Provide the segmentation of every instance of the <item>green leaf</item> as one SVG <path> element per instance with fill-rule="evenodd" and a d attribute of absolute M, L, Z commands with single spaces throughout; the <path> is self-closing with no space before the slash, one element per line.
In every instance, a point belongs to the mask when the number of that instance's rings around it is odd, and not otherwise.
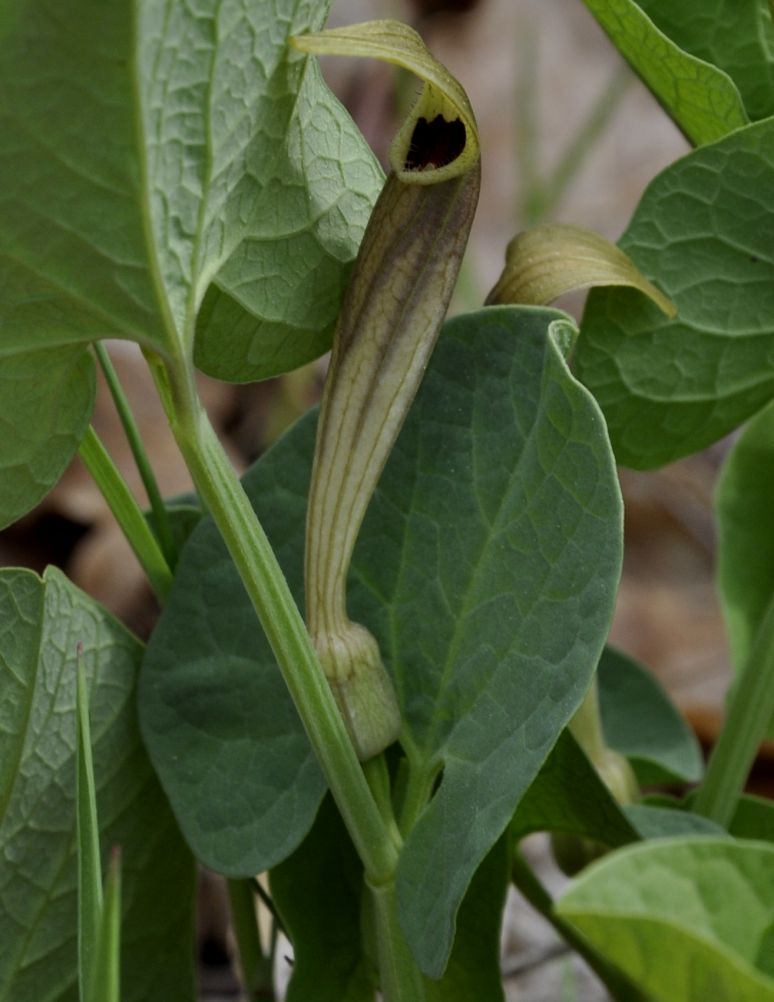
<path fill-rule="evenodd" d="M 601 717 L 606 743 L 629 759 L 641 786 L 673 782 L 697 783 L 703 774 L 703 761 L 700 747 L 694 734 L 671 702 L 666 692 L 649 670 L 621 652 L 606 646 L 599 663 L 598 678 Z"/>
<path fill-rule="evenodd" d="M 187 840 L 198 858 L 215 870 L 234 877 L 250 876 L 272 867 L 292 853 L 310 829 L 325 789 L 323 779 L 272 653 L 214 523 L 207 517 L 195 528 L 181 554 L 171 594 L 149 644 L 140 681 L 139 699 L 140 721 L 146 745 Z M 306 496 L 314 437 L 314 424 L 306 420 L 262 457 L 243 481 L 297 599 L 301 597 Z"/>
<path fill-rule="evenodd" d="M 728 829 L 734 837 L 741 839 L 755 839 L 774 842 L 774 802 L 763 798 L 744 794 L 739 800 L 733 817 Z"/>
<path fill-rule="evenodd" d="M 377 973 L 368 958 L 369 944 L 362 941 L 363 869 L 330 797 L 325 797 L 311 831 L 293 855 L 270 871 L 272 897 L 294 946 L 294 960 L 287 998 L 288 1002 L 373 1002 Z M 496 843 L 474 876 L 458 915 L 456 939 L 447 969 L 439 981 L 425 981 L 426 1002 L 468 1002 L 472 997 L 483 1002 L 502 1002 L 503 994 L 500 965 L 500 927 L 510 875 L 508 842 L 504 837 Z"/>
<path fill-rule="evenodd" d="M 624 57 L 694 145 L 711 142 L 746 124 L 748 120 L 740 95 L 733 81 L 720 69 L 680 48 L 673 40 L 661 31 L 634 0 L 585 0 L 586 5 Z"/>
<path fill-rule="evenodd" d="M 504 828 L 587 689 L 607 631 L 620 563 L 620 503 L 603 423 L 594 403 L 568 372 L 562 352 L 573 329 L 563 314 L 543 309 L 491 308 L 447 322 L 412 412 L 377 489 L 355 553 L 356 581 L 349 604 L 354 617 L 371 629 L 393 674 L 405 721 L 401 739 L 412 765 L 412 784 L 429 791 L 442 770 L 439 787 L 407 837 L 398 868 L 399 913 L 406 937 L 425 974 L 441 975 L 453 940 L 454 916 L 474 872 Z"/>
<path fill-rule="evenodd" d="M 361 938 L 361 901 L 364 891 L 362 866 L 331 798 L 326 796 L 311 831 L 293 854 L 270 872 L 270 884 L 272 896 L 294 948 L 294 960 L 286 1002 L 373 1002 L 376 984 L 376 971 L 364 954 Z"/>
<path fill-rule="evenodd" d="M 54 569 L 48 569 L 43 579 L 23 569 L 0 571 L 0 676 L 0 874 L 0 1000 L 44 999 L 48 1002 L 72 1002 L 77 996 L 77 930 L 76 801 L 76 667 L 78 644 L 90 695 L 92 745 L 102 844 L 123 846 L 123 1002 L 165 1002 L 170 998 L 193 1001 L 193 866 L 141 744 L 135 720 L 135 678 L 142 648 L 134 637 Z"/>
<path fill-rule="evenodd" d="M 78 874 L 78 977 L 81 999 L 86 1002 L 94 974 L 103 909 L 102 874 L 93 762 L 90 731 L 88 691 L 83 671 L 79 663 L 76 667 L 76 823 Z"/>
<path fill-rule="evenodd" d="M 686 51 L 724 70 L 736 84 L 752 119 L 762 118 L 774 114 L 774 26 L 767 0 L 697 0 L 675 3 L 670 0 L 638 0 L 639 4 L 665 34 Z"/>
<path fill-rule="evenodd" d="M 88 995 L 88 1002 L 120 1002 L 121 891 L 121 851 L 114 851 L 111 857 L 106 879 L 104 907 L 102 914 L 95 954 L 95 962 Z"/>
<path fill-rule="evenodd" d="M 609 791 L 570 732 L 564 731 L 532 784 L 518 805 L 510 827 L 511 836 L 516 841 L 535 831 L 569 834 L 613 847 L 624 845 L 638 839 L 638 832 Z"/>
<path fill-rule="evenodd" d="M 578 347 L 577 370 L 603 407 L 618 462 L 638 468 L 655 467 L 695 451 L 717 440 L 762 407 L 774 394 L 774 243 L 766 221 L 774 203 L 774 122 L 773 118 L 738 131 L 715 144 L 701 148 L 670 166 L 650 184 L 620 244 L 643 273 L 655 281 L 678 307 L 678 317 L 671 322 L 638 294 L 622 289 L 594 290 L 589 297 Z"/>
<path fill-rule="evenodd" d="M 758 949 L 774 917 L 774 847 L 763 843 L 700 838 L 684 838 L 628 847 L 595 864 L 574 882 L 558 903 L 557 913 L 572 924 L 595 947 L 659 1002 L 705 1002 L 710 998 L 719 1002 L 768 1002 L 774 998 L 774 980 L 763 972 Z"/>
<path fill-rule="evenodd" d="M 377 636 L 383 656 L 395 675 L 406 724 L 403 736 L 420 785 L 430 786 L 440 764 L 446 765 L 440 788 L 406 843 L 398 878 L 406 932 L 428 972 L 440 974 L 451 947 L 456 910 L 477 867 L 509 822 L 513 812 L 587 688 L 608 627 L 620 564 L 620 499 L 603 423 L 594 402 L 567 370 L 559 344 L 567 345 L 573 329 L 564 314 L 542 309 L 492 308 L 446 324 L 425 380 L 366 517 L 354 560 L 350 608 Z M 287 856 L 310 828 L 323 784 L 265 641 L 216 531 L 208 519 L 194 532 L 183 554 L 168 606 L 152 639 L 141 683 L 141 721 L 148 748 L 189 840 L 203 860 L 229 874 L 252 873 Z M 314 443 L 314 420 L 304 419 L 255 465 L 243 482 L 296 593 L 300 595 L 305 502 Z M 224 789 L 239 790 L 225 813 L 218 806 Z"/>
<path fill-rule="evenodd" d="M 198 367 L 213 376 L 235 382 L 267 379 L 302 366 L 323 354 L 330 348 L 339 302 L 351 269 L 331 267 L 331 283 L 320 282 L 314 300 L 320 311 L 318 316 L 328 315 L 329 319 L 323 328 L 315 326 L 318 317 L 313 315 L 300 318 L 295 326 L 286 319 L 274 321 L 256 316 L 213 283 L 207 291 L 197 318 L 197 331 L 195 345 L 195 360 Z M 307 302 L 305 294 L 296 296 L 295 307 L 303 311 Z M 268 313 L 270 306 L 256 303 L 253 308 Z M 331 299 L 327 307 L 322 300 L 324 288 Z"/>
<path fill-rule="evenodd" d="M 685 810 L 646 804 L 632 804 L 624 806 L 623 811 L 642 839 L 649 839 L 679 836 L 700 835 L 719 837 L 727 837 L 727 834 L 722 827 L 708 819 Z"/>
<path fill-rule="evenodd" d="M 478 1002 L 504 1002 L 500 957 L 501 926 L 507 891 L 510 881 L 510 854 L 508 837 L 501 837 L 484 859 L 473 877 L 457 916 L 455 940 L 446 970 L 440 980 L 426 980 L 425 985 L 426 1002 L 468 1002 L 473 998 Z"/>
<path fill-rule="evenodd" d="M 0 365 L 0 475 L 2 482 L 0 497 L 0 528 L 7 526 L 36 506 L 60 478 L 76 451 L 90 420 L 95 395 L 95 365 L 90 353 L 78 345 L 37 351 L 24 351 L 2 358 Z M 0 339 L 0 356 L 4 350 Z"/>
<path fill-rule="evenodd" d="M 734 666 L 740 672 L 747 662 L 774 591 L 774 527 L 770 524 L 774 501 L 774 478 L 770 475 L 774 465 L 774 405 L 769 404 L 746 425 L 727 458 L 722 471 L 716 495 L 718 538 L 718 589 Z M 774 720 L 770 731 L 774 735 Z"/>
<path fill-rule="evenodd" d="M 32 10 L 21 0 L 7 0 L 0 37 L 0 130 L 4 138 L 0 164 L 0 252 L 4 260 L 1 318 L 4 354 L 114 335 L 133 339 L 163 352 L 191 346 L 199 305 L 214 279 L 230 298 L 275 330 L 320 332 L 331 327 L 348 270 L 381 180 L 381 172 L 350 119 L 324 85 L 316 63 L 287 50 L 288 35 L 320 28 L 329 5 L 305 0 L 286 0 L 238 6 L 207 0 L 195 6 L 139 0 L 117 5 L 73 0 L 64 19 L 55 0 L 44 0 Z M 220 331 L 202 327 L 199 360 L 224 375 L 260 351 L 260 331 L 226 346 L 223 362 Z"/>

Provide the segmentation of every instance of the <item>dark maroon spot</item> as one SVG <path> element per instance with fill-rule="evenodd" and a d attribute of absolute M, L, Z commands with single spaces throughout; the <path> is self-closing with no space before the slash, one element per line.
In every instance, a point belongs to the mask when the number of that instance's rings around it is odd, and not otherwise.
<path fill-rule="evenodd" d="M 431 122 L 420 116 L 415 126 L 404 164 L 404 169 L 421 171 L 441 167 L 454 161 L 463 151 L 466 140 L 466 130 L 461 120 L 457 119 L 451 122 L 444 119 L 442 115 L 437 115 Z"/>

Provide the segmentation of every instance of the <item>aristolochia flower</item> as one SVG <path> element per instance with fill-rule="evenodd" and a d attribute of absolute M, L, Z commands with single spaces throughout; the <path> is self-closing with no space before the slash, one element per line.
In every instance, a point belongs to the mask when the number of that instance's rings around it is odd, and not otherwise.
<path fill-rule="evenodd" d="M 381 56 L 415 71 L 426 81 L 423 93 L 392 146 L 390 172 L 367 227 L 335 331 L 332 356 L 320 414 L 308 509 L 305 566 L 307 627 L 361 760 L 379 753 L 399 735 L 400 716 L 391 680 L 383 665 L 377 643 L 366 628 L 349 620 L 346 603 L 346 580 L 355 541 L 373 491 L 422 378 L 453 291 L 477 201 L 480 183 L 478 142 L 472 112 L 461 86 L 431 57 L 414 31 L 393 21 L 373 23 L 294 39 L 294 45 L 307 51 Z"/>

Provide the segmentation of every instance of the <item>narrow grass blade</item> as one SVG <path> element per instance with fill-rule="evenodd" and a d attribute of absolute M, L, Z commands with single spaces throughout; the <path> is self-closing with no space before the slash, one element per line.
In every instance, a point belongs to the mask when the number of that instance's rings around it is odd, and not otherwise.
<path fill-rule="evenodd" d="M 90 986 L 86 1002 L 120 1002 L 121 879 L 121 850 L 116 846 L 112 851 L 105 884 L 105 896 Z"/>
<path fill-rule="evenodd" d="M 92 977 L 103 906 L 102 883 L 98 825 L 88 709 L 88 692 L 83 668 L 79 656 L 77 671 L 76 738 L 77 753 L 76 778 L 78 883 L 78 951 L 80 996 L 81 1002 L 88 1002 L 87 987 Z"/>

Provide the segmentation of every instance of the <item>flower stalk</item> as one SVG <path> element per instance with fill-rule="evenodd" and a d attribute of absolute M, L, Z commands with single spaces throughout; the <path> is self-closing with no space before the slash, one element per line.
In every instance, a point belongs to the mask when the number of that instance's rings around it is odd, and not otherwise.
<path fill-rule="evenodd" d="M 362 625 L 351 621 L 347 613 L 346 582 L 355 542 L 374 489 L 415 395 L 433 349 L 455 285 L 476 206 L 480 184 L 479 158 L 470 106 L 456 81 L 441 91 L 436 81 L 452 81 L 406 27 L 378 21 L 379 28 L 357 26 L 366 40 L 364 54 L 382 55 L 380 37 L 397 44 L 387 57 L 416 71 L 418 63 L 433 70 L 424 74 L 429 83 L 392 146 L 390 172 L 369 221 L 339 317 L 318 426 L 307 518 L 305 571 L 307 627 L 360 759 L 367 761 L 399 737 L 400 717 L 396 696 L 374 636 Z M 295 45 L 309 51 L 354 51 L 353 33 L 345 30 L 294 39 Z M 338 49 L 332 49 L 331 35 L 339 37 Z"/>

